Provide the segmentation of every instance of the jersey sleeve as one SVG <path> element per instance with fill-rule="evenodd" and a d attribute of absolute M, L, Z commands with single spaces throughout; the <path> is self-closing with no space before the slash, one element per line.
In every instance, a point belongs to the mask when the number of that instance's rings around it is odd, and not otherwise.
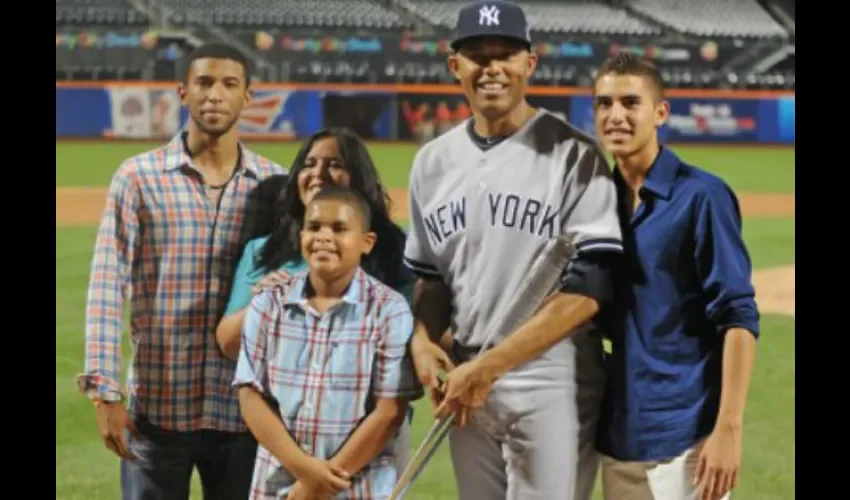
<path fill-rule="evenodd" d="M 412 172 L 410 177 L 409 196 L 410 227 L 405 244 L 404 253 L 404 263 L 417 277 L 428 279 L 439 278 L 440 276 L 427 234 L 421 208 L 421 200 L 419 196 L 419 183 L 417 173 L 417 164 L 420 160 L 418 155 L 415 160 Z"/>
<path fill-rule="evenodd" d="M 576 258 L 572 259 L 563 272 L 560 279 L 560 292 L 581 295 L 595 299 L 600 303 L 611 303 L 614 298 L 614 276 L 622 261 L 622 253 L 597 251 L 577 255 Z"/>
<path fill-rule="evenodd" d="M 617 194 L 611 171 L 601 153 L 596 148 L 587 148 L 579 157 L 566 179 L 565 191 L 566 195 L 563 228 L 564 233 L 573 235 L 576 249 L 576 257 L 592 252 L 611 252 L 622 253 L 622 232 L 617 207 Z"/>
<path fill-rule="evenodd" d="M 600 302 L 610 302 L 613 298 L 613 276 L 622 258 L 622 232 L 617 209 L 617 195 L 611 172 L 602 155 L 595 149 L 589 148 L 579 158 L 568 178 L 563 231 L 573 235 L 576 252 L 561 276 L 560 291 L 590 297 Z"/>

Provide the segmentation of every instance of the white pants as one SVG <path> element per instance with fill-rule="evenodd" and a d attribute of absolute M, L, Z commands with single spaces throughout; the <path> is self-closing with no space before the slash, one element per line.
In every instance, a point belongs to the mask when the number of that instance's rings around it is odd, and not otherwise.
<path fill-rule="evenodd" d="M 621 461 L 602 455 L 603 496 L 605 500 L 698 500 L 700 491 L 693 483 L 694 473 L 698 459 L 704 440 L 673 459 L 647 462 L 629 461 Z M 730 496 L 728 493 L 722 500 L 729 500 Z"/>

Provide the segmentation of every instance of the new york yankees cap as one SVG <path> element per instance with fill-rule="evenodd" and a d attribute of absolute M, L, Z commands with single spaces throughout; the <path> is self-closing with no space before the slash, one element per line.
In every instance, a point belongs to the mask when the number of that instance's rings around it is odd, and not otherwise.
<path fill-rule="evenodd" d="M 530 31 L 524 10 L 517 4 L 507 0 L 475 0 L 463 6 L 459 12 L 453 40 L 450 45 L 455 52 L 463 42 L 473 38 L 488 36 L 503 37 L 519 41 L 530 47 L 531 45 Z"/>

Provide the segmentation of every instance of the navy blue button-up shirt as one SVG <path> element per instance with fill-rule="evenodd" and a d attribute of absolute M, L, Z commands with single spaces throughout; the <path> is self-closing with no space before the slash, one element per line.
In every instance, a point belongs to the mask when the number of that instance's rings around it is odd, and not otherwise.
<path fill-rule="evenodd" d="M 640 204 L 634 214 L 625 200 L 628 189 L 619 171 L 614 175 L 620 197 L 625 253 L 624 268 L 616 274 L 615 301 L 607 313 L 606 327 L 613 349 L 607 359 L 608 381 L 599 422 L 598 449 L 602 453 L 620 460 L 648 461 L 678 456 L 713 430 L 719 405 L 724 334 L 731 327 L 741 327 L 759 335 L 759 319 L 751 278 L 751 262 L 742 237 L 741 214 L 736 196 L 722 179 L 681 161 L 670 149 L 662 148 L 640 191 Z"/>

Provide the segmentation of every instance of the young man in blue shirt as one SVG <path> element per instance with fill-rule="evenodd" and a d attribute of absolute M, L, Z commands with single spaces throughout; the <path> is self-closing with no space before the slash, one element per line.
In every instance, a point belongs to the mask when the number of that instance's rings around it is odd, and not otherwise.
<path fill-rule="evenodd" d="M 606 500 L 681 500 L 726 498 L 737 483 L 740 469 L 744 411 L 760 321 L 751 280 L 751 262 L 742 238 L 740 209 L 735 194 L 722 179 L 680 160 L 670 149 L 659 144 L 657 132 L 669 115 L 669 103 L 664 100 L 661 77 L 651 62 L 630 54 L 621 54 L 603 63 L 594 82 L 595 133 L 617 164 L 614 175 L 620 201 L 625 251 L 624 269 L 617 276 L 616 294 L 608 325 L 612 348 L 607 360 L 608 379 L 598 427 L 598 449 L 602 455 L 603 490 Z"/>

